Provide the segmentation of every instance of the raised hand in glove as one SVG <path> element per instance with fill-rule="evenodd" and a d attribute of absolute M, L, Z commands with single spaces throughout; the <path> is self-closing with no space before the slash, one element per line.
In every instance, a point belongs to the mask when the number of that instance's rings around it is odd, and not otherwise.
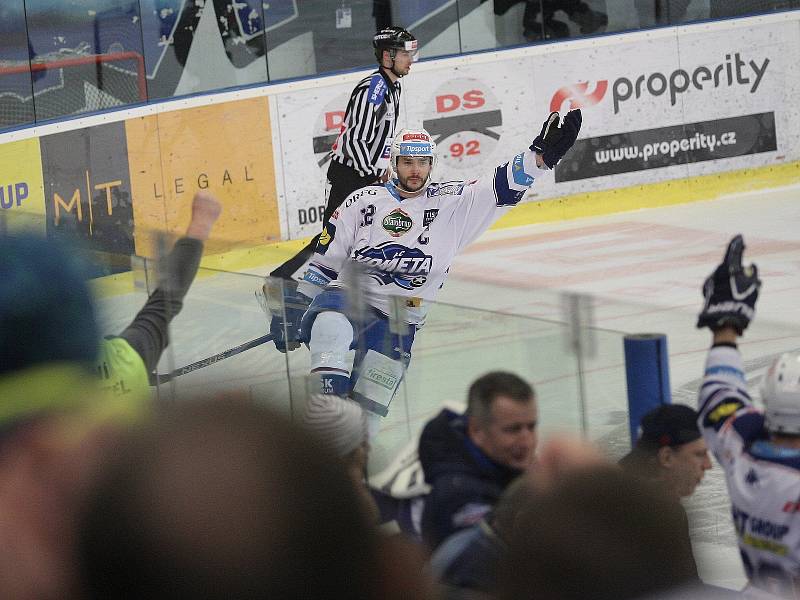
<path fill-rule="evenodd" d="M 746 267 L 742 266 L 742 255 L 745 247 L 742 235 L 737 235 L 730 241 L 723 261 L 705 281 L 703 288 L 704 305 L 699 315 L 697 324 L 698 328 L 706 327 L 715 331 L 727 326 L 732 326 L 740 336 L 755 315 L 755 306 L 761 282 L 758 278 L 756 265 L 752 264 Z"/>
<path fill-rule="evenodd" d="M 273 336 L 276 349 L 283 353 L 297 349 L 301 344 L 298 340 L 300 333 L 301 319 L 312 300 L 297 291 L 297 283 L 293 281 L 282 281 L 271 277 L 265 284 L 263 290 L 271 316 L 270 327 L 270 332 Z"/>
<path fill-rule="evenodd" d="M 572 146 L 576 140 L 581 127 L 582 117 L 580 109 L 570 110 L 561 120 L 558 112 L 552 112 L 544 123 L 540 133 L 534 140 L 529 148 L 542 155 L 543 161 L 548 168 L 553 169 Z"/>

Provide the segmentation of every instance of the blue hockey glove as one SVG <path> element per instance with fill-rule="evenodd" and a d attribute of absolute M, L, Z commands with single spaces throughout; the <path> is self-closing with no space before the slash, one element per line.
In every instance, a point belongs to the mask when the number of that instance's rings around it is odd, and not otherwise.
<path fill-rule="evenodd" d="M 270 332 L 273 336 L 276 349 L 283 353 L 297 349 L 301 345 L 299 341 L 301 319 L 312 299 L 297 291 L 297 282 L 291 281 L 283 281 L 281 286 L 278 281 L 274 279 L 264 285 L 264 292 L 271 315 Z"/>
<path fill-rule="evenodd" d="M 542 155 L 543 162 L 552 170 L 575 142 L 581 128 L 582 118 L 580 108 L 567 112 L 560 125 L 559 113 L 553 111 L 544 123 L 540 133 L 534 140 L 529 148 Z"/>
<path fill-rule="evenodd" d="M 712 332 L 730 325 L 741 335 L 755 315 L 755 306 L 761 283 L 758 277 L 756 265 L 752 264 L 746 267 L 742 266 L 742 257 L 745 246 L 741 235 L 737 235 L 729 243 L 723 261 L 705 281 L 703 287 L 704 305 L 699 315 L 697 323 L 698 328 L 708 327 Z"/>

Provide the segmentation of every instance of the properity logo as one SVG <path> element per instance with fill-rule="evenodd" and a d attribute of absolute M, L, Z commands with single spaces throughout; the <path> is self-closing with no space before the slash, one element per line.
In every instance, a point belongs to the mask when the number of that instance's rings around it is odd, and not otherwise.
<path fill-rule="evenodd" d="M 615 115 L 619 113 L 624 102 L 646 96 L 658 97 L 664 95 L 669 98 L 670 106 L 675 105 L 679 95 L 691 90 L 700 91 L 725 87 L 743 86 L 750 94 L 756 93 L 770 62 L 769 58 L 743 59 L 737 51 L 734 55 L 726 54 L 723 61 L 709 66 L 701 65 L 691 71 L 679 68 L 667 74 L 659 72 L 640 74 L 633 78 L 621 77 L 615 80 L 611 90 Z"/>
<path fill-rule="evenodd" d="M 604 98 L 608 88 L 608 80 L 600 80 L 593 84 L 586 82 L 582 82 L 562 87 L 558 89 L 551 99 L 550 108 L 550 112 L 565 112 L 571 109 L 584 108 L 597 104 Z"/>
<path fill-rule="evenodd" d="M 634 75 L 630 77 L 619 77 L 611 83 L 611 98 L 614 114 L 619 114 L 624 108 L 623 104 L 646 97 L 656 98 L 663 96 L 669 100 L 670 106 L 674 106 L 682 94 L 696 90 L 701 92 L 709 89 L 743 87 L 750 94 L 756 93 L 770 64 L 770 59 L 766 57 L 749 58 L 738 52 L 725 54 L 724 60 L 716 63 L 700 65 L 692 70 L 679 68 L 667 73 L 659 71 Z M 595 83 L 581 82 L 559 88 L 551 99 L 550 108 L 551 112 L 587 107 L 598 104 L 606 97 L 609 86 L 609 80 L 599 80 Z"/>
<path fill-rule="evenodd" d="M 438 146 L 438 159 L 448 166 L 469 169 L 481 165 L 484 156 L 491 153 L 496 147 L 501 134 L 502 114 L 499 102 L 488 85 L 474 79 L 457 79 L 442 84 L 428 102 L 423 126 L 431 135 Z"/>

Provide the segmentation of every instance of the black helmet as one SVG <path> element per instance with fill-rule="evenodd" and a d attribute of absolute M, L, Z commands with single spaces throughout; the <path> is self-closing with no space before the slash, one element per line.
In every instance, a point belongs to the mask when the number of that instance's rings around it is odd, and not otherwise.
<path fill-rule="evenodd" d="M 373 44 L 376 58 L 379 64 L 381 63 L 383 50 L 405 50 L 411 52 L 414 60 L 416 59 L 417 49 L 417 40 L 414 35 L 402 27 L 396 26 L 391 26 L 383 29 L 376 33 L 373 38 Z M 394 57 L 393 51 L 391 56 Z"/>

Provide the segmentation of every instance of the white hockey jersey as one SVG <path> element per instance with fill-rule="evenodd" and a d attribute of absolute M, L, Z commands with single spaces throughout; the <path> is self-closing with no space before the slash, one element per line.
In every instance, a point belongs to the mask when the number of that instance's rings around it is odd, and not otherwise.
<path fill-rule="evenodd" d="M 764 425 L 764 413 L 754 406 L 748 394 L 739 350 L 730 346 L 717 346 L 710 349 L 699 397 L 699 424 L 709 447 L 724 470 L 732 508 L 732 516 L 746 573 L 754 586 L 779 596 L 793 598 L 798 597 L 800 577 L 800 497 L 800 451 L 778 447 L 771 443 Z"/>
<path fill-rule="evenodd" d="M 405 319 L 410 325 L 422 325 L 428 306 L 444 283 L 454 257 L 479 236 L 496 220 L 521 200 L 528 187 L 547 171 L 536 167 L 535 154 L 527 150 L 495 169 L 492 175 L 475 180 L 431 183 L 423 193 L 413 198 L 402 198 L 392 183 L 361 188 L 349 196 L 326 224 L 298 291 L 312 298 L 325 286 L 336 280 L 348 259 L 364 266 L 367 276 L 363 294 L 366 302 L 385 315 L 390 314 L 391 296 L 402 297 L 406 306 Z"/>

